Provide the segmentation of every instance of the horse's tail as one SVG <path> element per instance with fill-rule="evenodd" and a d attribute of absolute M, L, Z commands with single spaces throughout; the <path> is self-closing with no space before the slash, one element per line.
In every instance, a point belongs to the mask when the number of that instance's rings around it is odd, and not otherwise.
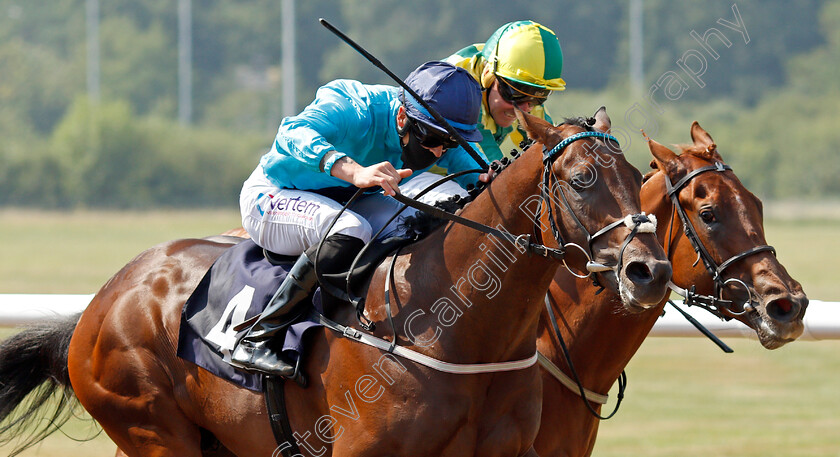
<path fill-rule="evenodd" d="M 73 416 L 74 408 L 67 407 L 77 402 L 70 383 L 68 369 L 68 352 L 70 340 L 80 316 L 80 314 L 31 326 L 0 342 L 0 445 L 17 443 L 10 457 L 39 442 L 56 430 Z M 47 420 L 42 420 L 41 408 L 49 411 Z"/>

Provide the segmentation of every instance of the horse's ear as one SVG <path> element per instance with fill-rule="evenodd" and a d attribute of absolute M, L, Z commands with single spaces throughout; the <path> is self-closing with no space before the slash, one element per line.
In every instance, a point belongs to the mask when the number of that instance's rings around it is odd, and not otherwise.
<path fill-rule="evenodd" d="M 648 145 L 650 150 L 654 158 L 654 162 L 657 168 L 661 170 L 666 171 L 672 168 L 678 156 L 669 148 L 649 138 Z"/>
<path fill-rule="evenodd" d="M 693 121 L 691 125 L 690 132 L 692 140 L 695 146 L 702 146 L 706 147 L 712 145 L 714 145 L 714 141 L 708 132 L 700 126 L 700 125 L 697 121 Z"/>
<path fill-rule="evenodd" d="M 595 122 L 594 129 L 606 133 L 611 129 L 611 121 L 604 106 L 602 106 L 595 112 L 594 116 Z"/>
<path fill-rule="evenodd" d="M 517 108 L 514 110 L 520 125 L 525 131 L 528 137 L 537 141 L 545 144 L 548 137 L 548 130 L 555 128 L 551 123 L 540 118 L 529 114 Z"/>
<path fill-rule="evenodd" d="M 709 160 L 716 159 L 723 160 L 717 152 L 717 147 L 713 139 L 707 131 L 701 127 L 697 121 L 694 121 L 691 126 L 690 132 L 693 143 L 693 149 L 696 153 Z"/>

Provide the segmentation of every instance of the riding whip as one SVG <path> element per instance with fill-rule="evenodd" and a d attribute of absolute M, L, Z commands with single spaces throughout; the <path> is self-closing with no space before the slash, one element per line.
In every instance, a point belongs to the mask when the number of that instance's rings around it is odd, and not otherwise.
<path fill-rule="evenodd" d="M 726 344 L 698 321 L 692 316 L 677 306 L 672 300 L 668 300 L 668 303 L 672 305 L 678 312 L 701 332 L 718 346 L 722 350 L 726 353 L 732 353 L 735 351 Z"/>

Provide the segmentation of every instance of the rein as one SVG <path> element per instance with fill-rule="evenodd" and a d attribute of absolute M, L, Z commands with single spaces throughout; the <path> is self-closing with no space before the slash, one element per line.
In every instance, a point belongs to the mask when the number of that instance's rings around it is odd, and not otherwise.
<path fill-rule="evenodd" d="M 449 213 L 431 205 L 426 204 L 411 198 L 398 194 L 392 197 L 407 206 L 420 210 L 436 217 L 458 223 L 473 229 L 496 237 L 502 240 L 507 241 L 522 247 L 528 252 L 539 255 L 543 257 L 549 257 L 558 260 L 563 260 L 565 253 L 564 249 L 560 248 L 553 248 L 537 243 L 531 241 L 531 234 L 514 235 L 508 232 L 492 227 Z"/>
<path fill-rule="evenodd" d="M 436 207 L 399 194 L 392 196 L 399 202 L 442 219 L 458 223 L 509 242 L 521 247 L 527 252 L 561 261 L 570 273 L 579 278 L 589 277 L 591 273 L 596 273 L 613 270 L 618 276 L 621 270 L 624 251 L 637 233 L 655 233 L 656 219 L 643 213 L 631 215 L 608 224 L 591 235 L 572 209 L 564 193 L 560 190 L 563 204 L 575 222 L 587 236 L 587 250 L 574 243 L 565 243 L 554 218 L 552 207 L 548 202 L 552 200 L 549 193 L 551 178 L 551 165 L 556 158 L 561 155 L 565 148 L 576 141 L 586 138 L 597 138 L 619 142 L 614 136 L 602 132 L 586 131 L 571 135 L 563 140 L 550 150 L 543 145 L 543 156 L 544 170 L 540 198 L 540 205 L 545 203 L 548 213 L 549 224 L 558 247 L 552 248 L 538 242 L 532 242 L 530 234 L 515 235 L 444 211 Z M 593 261 L 592 248 L 595 239 L 622 225 L 631 228 L 631 232 L 625 240 L 620 249 L 617 263 L 613 268 Z M 565 262 L 565 253 L 568 246 L 575 247 L 583 252 L 588 260 L 586 267 L 589 274 L 582 276 L 575 273 Z M 456 176 L 450 175 L 434 183 L 430 189 Z M 537 221 L 535 219 L 535 233 L 539 233 Z M 470 170 L 466 172 L 481 172 L 484 170 Z"/>
<path fill-rule="evenodd" d="M 763 252 L 771 252 L 776 255 L 775 248 L 769 245 L 759 245 L 732 256 L 718 265 L 702 242 L 695 228 L 691 223 L 685 210 L 680 203 L 678 194 L 694 177 L 706 172 L 718 172 L 722 173 L 733 168 L 725 164 L 718 162 L 713 165 L 702 167 L 694 170 L 672 185 L 670 178 L 665 172 L 666 193 L 673 203 L 672 218 L 672 223 L 669 227 L 669 233 L 673 224 L 673 218 L 674 212 L 678 215 L 682 223 L 685 235 L 698 255 L 698 261 L 702 260 L 707 271 L 712 277 L 715 291 L 712 296 L 698 294 L 694 292 L 695 286 L 685 289 L 679 287 L 669 281 L 669 288 L 676 293 L 684 298 L 684 303 L 688 306 L 698 306 L 725 320 L 730 320 L 734 318 L 757 310 L 752 306 L 753 298 L 752 289 L 744 282 L 736 278 L 722 279 L 723 272 L 734 263 L 752 255 Z M 724 286 L 732 282 L 740 284 L 747 291 L 748 299 L 744 305 L 744 310 L 740 312 L 733 311 L 731 307 L 732 301 L 721 298 Z M 671 239 L 670 232 L 667 239 Z"/>

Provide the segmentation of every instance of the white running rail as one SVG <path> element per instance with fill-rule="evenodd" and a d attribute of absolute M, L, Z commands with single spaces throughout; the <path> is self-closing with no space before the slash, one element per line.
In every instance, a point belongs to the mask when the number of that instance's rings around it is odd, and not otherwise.
<path fill-rule="evenodd" d="M 74 314 L 85 309 L 94 295 L 26 294 L 0 294 L 0 327 L 12 327 L 40 322 L 46 319 Z M 799 340 L 840 340 L 840 302 L 830 302 L 811 300 L 804 321 L 804 332 Z M 756 338 L 754 331 L 739 322 L 733 320 L 725 322 L 705 311 L 695 307 L 687 308 L 681 307 L 719 337 L 739 337 Z M 665 315 L 659 319 L 652 329 L 650 336 L 659 337 L 704 337 L 693 326 L 668 304 L 665 308 Z"/>

